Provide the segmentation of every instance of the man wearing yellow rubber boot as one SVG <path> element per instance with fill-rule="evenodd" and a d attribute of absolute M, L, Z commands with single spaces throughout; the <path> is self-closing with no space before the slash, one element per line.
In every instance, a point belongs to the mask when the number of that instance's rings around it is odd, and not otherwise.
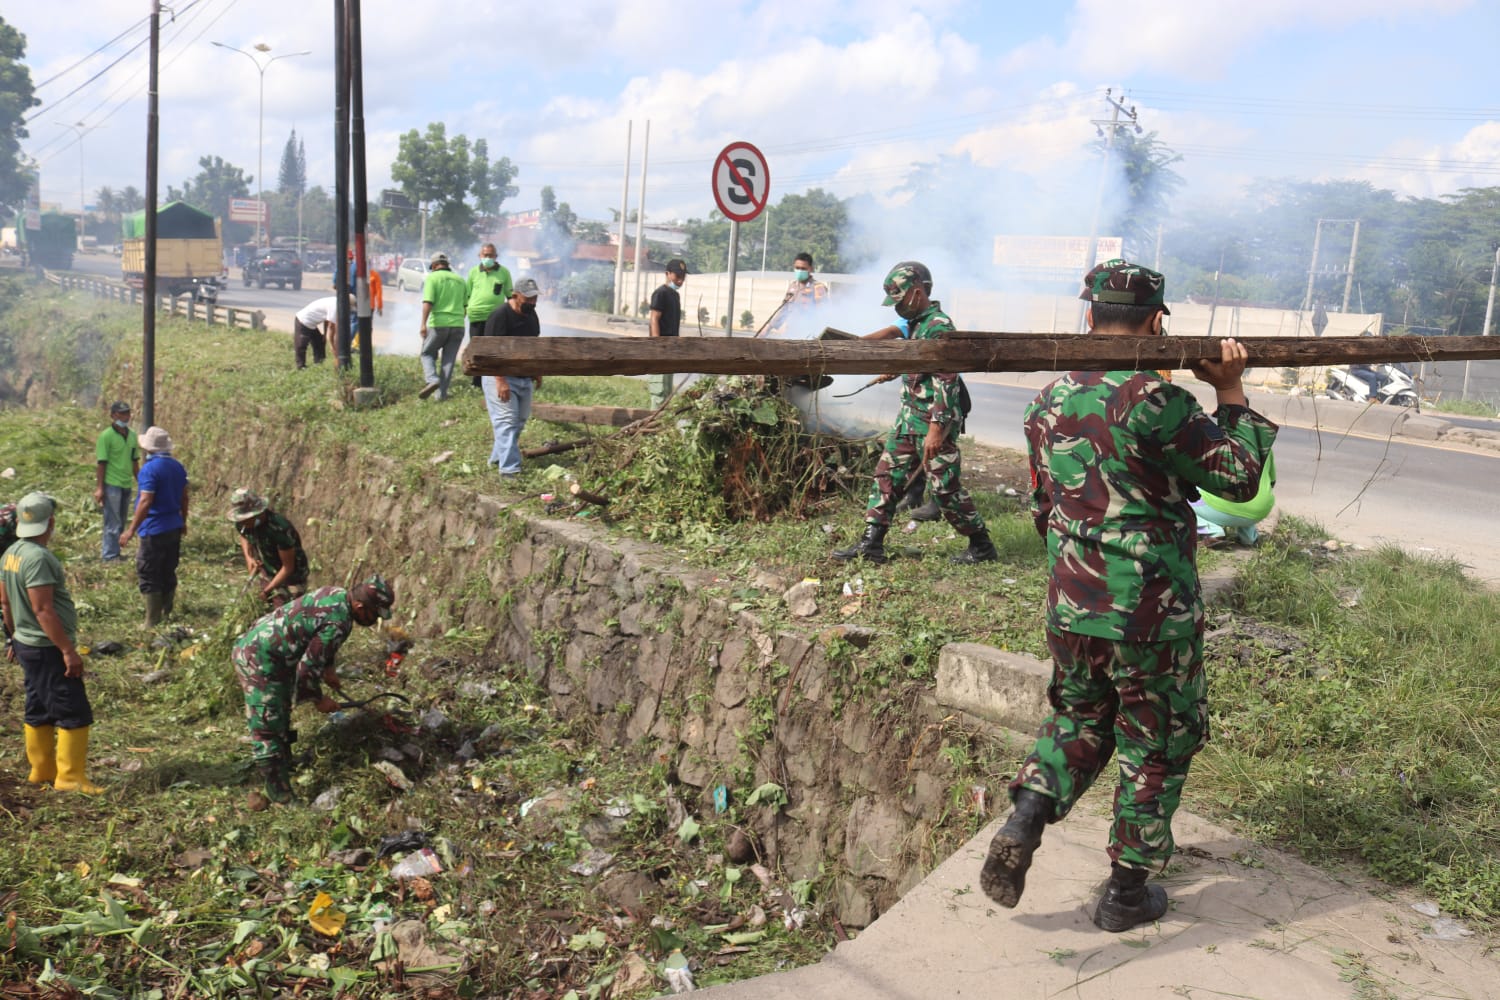
<path fill-rule="evenodd" d="M 61 562 L 47 547 L 54 532 L 56 500 L 43 493 L 30 493 L 17 504 L 17 539 L 0 560 L 0 604 L 7 633 L 12 637 L 7 644 L 7 658 L 21 663 L 24 673 L 25 697 L 24 715 L 26 751 L 32 768 L 28 780 L 36 785 L 51 782 L 56 789 L 98 794 L 105 790 L 87 780 L 84 773 L 93 714 L 84 685 L 84 665 L 76 647 L 76 614 Z"/>

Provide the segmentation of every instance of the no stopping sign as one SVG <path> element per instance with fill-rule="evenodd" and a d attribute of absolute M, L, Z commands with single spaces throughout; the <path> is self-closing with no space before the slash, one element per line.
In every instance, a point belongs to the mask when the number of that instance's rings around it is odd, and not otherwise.
<path fill-rule="evenodd" d="M 765 157 L 754 145 L 747 142 L 733 142 L 724 148 L 715 159 L 713 167 L 713 191 L 717 206 L 726 218 L 739 222 L 747 222 L 757 217 L 765 209 L 769 196 L 769 172 Z"/>

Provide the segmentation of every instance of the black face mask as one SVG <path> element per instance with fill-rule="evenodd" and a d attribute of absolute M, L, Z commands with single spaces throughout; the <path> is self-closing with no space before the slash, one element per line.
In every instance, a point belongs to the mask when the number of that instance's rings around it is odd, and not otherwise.
<path fill-rule="evenodd" d="M 536 306 L 531 304 L 523 304 L 522 309 L 523 313 L 530 314 L 534 314 L 536 310 Z"/>

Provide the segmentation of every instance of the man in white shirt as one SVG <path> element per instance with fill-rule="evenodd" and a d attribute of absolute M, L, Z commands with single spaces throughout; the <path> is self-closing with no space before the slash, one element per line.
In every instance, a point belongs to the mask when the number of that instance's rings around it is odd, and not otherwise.
<path fill-rule="evenodd" d="M 297 370 L 305 368 L 307 349 L 311 344 L 314 363 L 322 363 L 325 359 L 328 344 L 334 336 L 337 320 L 337 296 L 330 295 L 313 301 L 295 314 L 294 323 L 294 350 Z"/>

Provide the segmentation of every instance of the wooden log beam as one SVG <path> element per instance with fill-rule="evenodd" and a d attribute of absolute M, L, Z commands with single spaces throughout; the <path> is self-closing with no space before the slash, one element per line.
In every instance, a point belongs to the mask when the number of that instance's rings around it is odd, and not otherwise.
<path fill-rule="evenodd" d="M 558 423 L 575 423 L 589 425 L 622 427 L 652 415 L 653 410 L 613 406 L 583 406 L 534 403 L 531 412 L 531 418 Z"/>
<path fill-rule="evenodd" d="M 940 340 L 772 340 L 744 338 L 621 338 L 611 337 L 475 338 L 463 354 L 463 371 L 472 375 L 635 375 L 668 372 L 765 375 L 884 374 L 942 372 L 1103 370 L 1147 368 L 1186 369 L 1201 357 L 1218 357 L 1221 337 L 1140 337 L 962 332 Z M 1299 367 L 1346 363 L 1425 362 L 1500 358 L 1500 337 L 1400 337 L 1332 338 L 1240 338 L 1249 351 L 1251 367 Z"/>

